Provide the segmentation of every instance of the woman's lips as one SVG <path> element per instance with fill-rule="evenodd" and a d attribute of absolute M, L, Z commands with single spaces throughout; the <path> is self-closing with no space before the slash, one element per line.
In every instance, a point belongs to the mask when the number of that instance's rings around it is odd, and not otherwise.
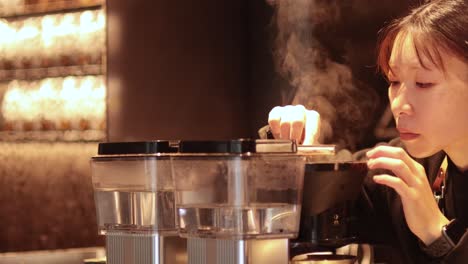
<path fill-rule="evenodd" d="M 406 132 L 400 132 L 400 139 L 403 140 L 412 140 L 417 138 L 421 135 L 418 134 Z"/>

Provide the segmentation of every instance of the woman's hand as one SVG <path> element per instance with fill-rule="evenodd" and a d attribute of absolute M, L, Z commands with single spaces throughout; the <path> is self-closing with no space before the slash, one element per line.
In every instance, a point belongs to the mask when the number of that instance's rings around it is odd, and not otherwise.
<path fill-rule="evenodd" d="M 387 146 L 379 146 L 367 152 L 368 162 L 367 162 L 369 169 L 384 169 L 391 170 L 396 176 L 383 174 L 374 176 L 374 181 L 379 184 L 382 184 L 394 189 L 401 197 L 403 208 L 407 223 L 411 231 L 427 245 L 431 243 L 441 236 L 441 230 L 449 221 L 441 212 L 435 200 L 423 166 L 412 159 L 402 148 Z"/>
<path fill-rule="evenodd" d="M 320 116 L 317 111 L 308 110 L 302 105 L 288 105 L 283 107 L 277 106 L 270 111 L 268 122 L 273 136 L 277 139 L 295 139 L 298 143 L 306 145 L 318 144 L 318 141 L 320 133 Z"/>

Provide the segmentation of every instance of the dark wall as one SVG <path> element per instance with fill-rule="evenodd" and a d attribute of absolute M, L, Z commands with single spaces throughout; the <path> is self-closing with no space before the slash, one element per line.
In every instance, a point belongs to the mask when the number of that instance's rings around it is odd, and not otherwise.
<path fill-rule="evenodd" d="M 281 90 L 283 86 L 287 84 L 284 80 L 280 78 L 275 71 L 273 52 L 273 41 L 275 33 L 275 26 L 272 20 L 274 15 L 274 8 L 268 4 L 265 0 L 248 0 L 249 14 L 248 29 L 246 37 L 248 39 L 249 73 L 248 80 L 251 99 L 251 105 L 249 113 L 250 127 L 250 133 L 252 137 L 257 136 L 258 129 L 267 124 L 268 112 L 275 106 L 283 104 L 282 99 Z"/>
<path fill-rule="evenodd" d="M 247 81 L 249 69 L 246 32 L 248 18 L 247 0 L 221 1 L 215 0 L 195 1 L 177 0 L 173 1 L 127 0 L 107 0 L 108 26 L 107 32 L 108 40 L 107 62 L 108 82 L 108 129 L 109 141 L 182 138 L 189 139 L 215 139 L 245 137 L 249 136 L 249 124 L 248 115 L 250 104 L 249 86 Z"/>
<path fill-rule="evenodd" d="M 104 237 L 98 235 L 89 161 L 90 157 L 96 154 L 97 148 L 97 143 L 79 143 L 59 142 L 55 143 L 39 142 L 0 142 L 0 252 L 27 251 L 104 246 Z"/>
<path fill-rule="evenodd" d="M 107 0 L 108 26 L 107 30 L 108 44 L 107 58 L 108 84 L 108 133 L 110 141 L 156 139 L 217 139 L 255 137 L 257 130 L 267 122 L 268 113 L 273 106 L 291 103 L 295 89 L 290 86 L 288 76 L 282 76 L 275 72 L 273 53 L 275 49 L 274 40 L 278 30 L 275 15 L 278 4 L 288 2 L 293 7 L 294 0 L 269 1 L 257 0 L 218 1 L 214 0 L 191 1 Z M 392 0 L 374 1 L 367 0 L 339 1 L 310 0 L 315 10 L 309 19 L 314 25 L 313 38 L 327 55 L 332 65 L 343 65 L 352 72 L 357 101 L 369 101 L 359 115 L 369 123 L 355 128 L 355 118 L 345 118 L 341 112 L 332 125 L 339 132 L 328 141 L 345 142 L 345 147 L 356 149 L 373 145 L 379 139 L 374 136 L 373 130 L 386 106 L 386 85 L 383 79 L 375 73 L 375 49 L 377 32 L 385 23 L 401 14 L 415 1 Z"/>

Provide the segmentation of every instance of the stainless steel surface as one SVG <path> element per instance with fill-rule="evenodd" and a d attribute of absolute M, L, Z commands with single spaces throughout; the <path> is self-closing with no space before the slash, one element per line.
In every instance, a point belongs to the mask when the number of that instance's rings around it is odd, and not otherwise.
<path fill-rule="evenodd" d="M 183 237 L 191 237 L 196 236 L 206 238 L 231 239 L 241 239 L 270 238 L 274 239 L 279 238 L 293 238 L 297 236 L 297 216 L 300 211 L 300 206 L 292 204 L 278 203 L 272 203 L 256 204 L 252 203 L 251 205 L 237 208 L 230 206 L 216 204 L 196 205 L 189 207 L 178 208 L 178 212 L 180 223 L 179 235 Z"/>
<path fill-rule="evenodd" d="M 125 191 L 121 190 L 117 191 L 95 190 L 95 198 L 96 202 L 98 223 L 102 233 L 106 229 L 129 229 L 136 228 L 139 230 L 154 230 L 172 232 L 176 231 L 175 209 L 174 192 L 161 190 L 149 192 L 139 191 Z"/>
<path fill-rule="evenodd" d="M 301 154 L 318 155 L 335 155 L 336 153 L 336 146 L 334 145 L 325 145 L 317 144 L 315 145 L 301 145 L 297 147 L 297 151 Z"/>
<path fill-rule="evenodd" d="M 263 139 L 259 139 L 255 141 L 256 143 L 256 152 L 259 153 L 293 153 L 297 151 L 297 146 L 295 142 L 296 141 L 288 140 L 277 140 Z"/>
<path fill-rule="evenodd" d="M 94 247 L 90 248 L 78 248 L 61 250 L 41 251 L 20 252 L 16 252 L 4 253 L 0 254 L 0 263 L 3 264 L 71 264 L 82 264 L 85 259 L 94 258 L 99 258 L 105 256 L 105 249 L 101 247 Z"/>
<path fill-rule="evenodd" d="M 343 255 L 323 254 L 305 254 L 294 257 L 290 264 L 345 264 L 357 264 L 357 257 L 352 255 Z"/>
<path fill-rule="evenodd" d="M 254 240 L 229 240 L 211 239 L 189 238 L 187 243 L 188 259 L 188 264 L 286 264 L 289 262 L 288 245 L 288 239 Z"/>
<path fill-rule="evenodd" d="M 308 253 L 298 255 L 294 256 L 291 260 L 291 264 L 308 264 L 312 263 L 343 264 L 349 263 L 358 264 L 369 264 L 374 263 L 374 254 L 372 246 L 368 244 L 348 244 L 348 245 L 335 249 L 335 256 L 332 251 L 327 251 Z"/>
<path fill-rule="evenodd" d="M 103 258 L 97 258 L 85 259 L 83 263 L 84 264 L 106 264 L 107 262 L 106 257 L 101 257 Z"/>
<path fill-rule="evenodd" d="M 107 264 L 114 264 L 183 264 L 187 263 L 186 240 L 178 237 L 179 236 L 163 236 L 156 234 L 138 234 L 122 232 L 116 232 L 110 231 L 106 235 Z"/>

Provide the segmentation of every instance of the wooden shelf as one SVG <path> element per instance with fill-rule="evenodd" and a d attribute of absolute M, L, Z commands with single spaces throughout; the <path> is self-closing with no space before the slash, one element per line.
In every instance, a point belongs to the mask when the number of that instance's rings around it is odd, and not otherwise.
<path fill-rule="evenodd" d="M 21 8 L 21 7 L 14 11 L 8 11 L 0 8 L 0 17 L 8 19 L 12 19 L 25 17 L 32 16 L 41 16 L 47 14 L 60 13 L 78 11 L 86 9 L 98 9 L 102 7 L 105 1 L 106 0 L 89 0 L 85 1 L 73 0 L 66 1 L 62 0 L 63 1 L 52 1 L 44 3 L 33 4 L 25 5 Z"/>
<path fill-rule="evenodd" d="M 80 61 L 66 57 L 61 59 L 65 62 L 41 63 L 36 64 L 43 66 L 32 68 L 30 63 L 23 63 L 15 68 L 15 64 L 9 61 L 2 61 L 0 71 L 0 82 L 6 83 L 12 80 L 33 81 L 48 78 L 72 76 L 99 75 L 104 75 L 104 65 L 102 64 L 102 58 Z M 4 19 L 9 22 L 20 20 L 30 17 L 39 17 L 51 14 L 57 14 L 75 12 L 87 10 L 98 10 L 104 7 L 105 0 L 37 0 L 35 1 L 23 1 L 26 3 L 36 3 L 34 4 L 25 4 L 22 6 L 16 6 L 9 10 L 0 8 L 0 19 Z M 18 131 L 2 130 L 0 126 L 0 142 L 96 142 L 105 140 L 107 133 L 103 130 L 89 130 L 89 128 L 83 128 L 83 130 L 38 130 Z"/>
<path fill-rule="evenodd" d="M 95 75 L 103 75 L 103 66 L 100 64 L 93 64 L 91 65 L 62 66 L 56 67 L 38 68 L 26 69 L 0 70 L 0 82 L 15 80 L 35 80 L 47 78 L 58 77 L 74 76 Z"/>
<path fill-rule="evenodd" d="M 54 142 L 58 141 L 67 142 L 97 142 L 105 140 L 106 136 L 105 131 L 97 130 L 88 130 L 80 131 L 71 130 L 67 131 L 0 131 L 0 141 L 13 142 L 23 141 L 48 142 Z"/>

